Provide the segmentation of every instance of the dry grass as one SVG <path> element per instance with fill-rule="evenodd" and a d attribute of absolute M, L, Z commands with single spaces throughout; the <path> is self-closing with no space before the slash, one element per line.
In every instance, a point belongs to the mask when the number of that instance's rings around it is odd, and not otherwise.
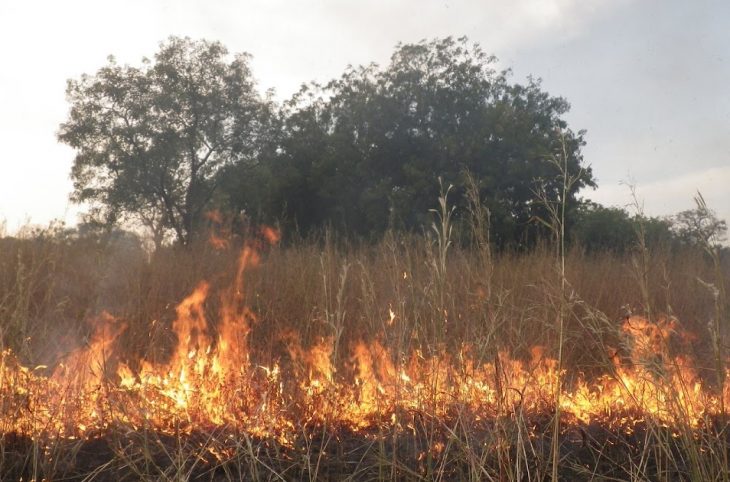
<path fill-rule="evenodd" d="M 247 303 L 259 317 L 251 334 L 254 362 L 269 365 L 287 356 L 282 344 L 286 334 L 295 333 L 305 348 L 328 336 L 335 340 L 334 363 L 347 364 L 350 346 L 360 339 L 377 339 L 393 353 L 456 353 L 468 341 L 476 360 L 493 360 L 501 349 L 523 358 L 535 344 L 544 346 L 548 355 L 556 356 L 558 339 L 555 322 L 564 301 L 552 248 L 525 253 L 485 254 L 482 250 L 440 245 L 422 237 L 390 234 L 377 244 L 354 245 L 326 233 L 322 237 L 267 249 L 261 267 L 249 273 L 245 287 Z M 476 421 L 470 413 L 455 413 L 450 421 L 415 417 L 410 438 L 385 429 L 369 438 L 334 427 L 322 427 L 302 437 L 293 449 L 239 432 L 233 437 L 222 428 L 177 437 L 141 430 L 133 432 L 112 429 L 100 439 L 85 442 L 59 440 L 46 445 L 7 433 L 0 440 L 0 471 L 3 480 L 299 480 L 379 479 L 434 480 L 545 480 L 550 475 L 551 419 L 527 421 L 517 408 L 505 408 L 505 415 L 489 421 Z M 122 342 L 129 359 L 164 359 L 169 353 L 174 306 L 202 279 L 227 287 L 235 271 L 236 249 L 216 251 L 204 243 L 192 250 L 165 248 L 151 256 L 124 241 L 102 244 L 87 240 L 64 240 L 48 236 L 22 240 L 0 239 L 0 325 L 3 345 L 12 349 L 29 365 L 52 365 L 90 336 L 86 320 L 105 309 L 129 323 Z M 564 331 L 563 365 L 572 373 L 611 373 L 606 347 L 619 347 L 619 325 L 627 313 L 659 313 L 677 318 L 683 328 L 697 335 L 688 349 L 713 383 L 713 346 L 707 324 L 717 316 L 715 299 L 699 280 L 712 281 L 721 273 L 727 285 L 730 269 L 726 258 L 718 271 L 703 251 L 655 252 L 649 256 L 646 292 L 638 286 L 633 259 L 608 253 L 588 255 L 574 249 L 566 254 L 567 310 Z M 561 447 L 559 474 L 566 480 L 727 480 L 728 436 L 724 418 L 699 431 L 685 427 L 664 428 L 649 421 L 629 435 L 586 426 L 580 433 L 567 431 Z M 223 461 L 210 456 L 212 446 L 227 453 Z M 437 441 L 443 445 L 438 455 L 429 450 Z M 396 323 L 387 324 L 392 309 Z"/>

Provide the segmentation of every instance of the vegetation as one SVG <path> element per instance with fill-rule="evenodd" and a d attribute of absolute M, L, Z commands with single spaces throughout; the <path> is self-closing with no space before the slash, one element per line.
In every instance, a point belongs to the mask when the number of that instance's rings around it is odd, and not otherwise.
<path fill-rule="evenodd" d="M 573 179 L 564 197 L 565 238 L 590 250 L 612 249 L 624 253 L 631 244 L 636 221 L 625 210 L 600 206 L 576 197 L 581 189 L 595 186 L 591 170 L 582 164 L 583 131 L 573 132 L 562 118 L 570 104 L 541 90 L 539 81 L 529 78 L 527 85 L 509 83 L 509 71 L 495 71 L 495 59 L 464 39 L 445 39 L 398 46 L 385 69 L 374 64 L 350 69 L 326 85 L 309 84 L 280 106 L 257 93 L 246 53 L 229 58 L 222 44 L 171 37 L 151 61 L 145 59 L 141 67 L 120 66 L 113 60 L 94 75 L 69 81 L 67 93 L 71 108 L 68 121 L 61 125 L 59 139 L 77 150 L 72 173 L 75 188 L 72 199 L 92 205 L 87 221 L 92 226 L 143 228 L 156 247 L 172 239 L 186 246 L 207 226 L 206 213 L 214 208 L 242 221 L 235 227 L 262 222 L 283 226 L 286 235 L 311 233 L 327 226 L 344 235 L 377 239 L 388 230 L 419 232 L 430 224 L 429 213 L 439 192 L 439 183 L 453 186 L 449 200 L 455 208 L 456 241 L 467 241 L 468 187 L 489 214 L 489 240 L 496 248 L 530 248 L 555 233 L 542 221 L 552 216 L 549 207 L 563 198 L 563 174 Z M 708 238 L 720 242 L 727 225 L 699 209 L 680 213 L 673 219 L 644 219 L 648 244 L 697 244 Z"/>
<path fill-rule="evenodd" d="M 726 347 L 727 312 L 703 283 L 719 286 L 730 278 L 730 259 L 723 255 L 715 261 L 698 248 L 682 246 L 681 251 L 652 250 L 646 298 L 639 288 L 632 253 L 586 252 L 577 248 L 565 252 L 565 289 L 557 283 L 554 250 L 536 249 L 528 253 L 503 252 L 490 257 L 476 249 L 448 245 L 448 219 L 434 216 L 443 244 L 418 236 L 390 234 L 374 244 L 354 245 L 329 233 L 267 250 L 260 268 L 248 272 L 243 296 L 259 320 L 251 326 L 252 362 L 257 366 L 281 365 L 307 377 L 292 342 L 306 350 L 332 338 L 340 348 L 330 353 L 339 378 L 346 376 L 351 348 L 360 340 L 378 340 L 396 362 L 414 352 L 459 358 L 466 341 L 475 359 L 489 361 L 502 352 L 527 361 L 534 345 L 543 345 L 546 356 L 557 357 L 561 339 L 554 320 L 563 312 L 562 357 L 567 387 L 578 373 L 614 377 L 611 349 L 631 350 L 620 327 L 627 311 L 679 320 L 674 330 L 695 334 L 688 344 L 672 338 L 673 350 L 695 360 L 707 388 L 717 387 L 713 371 L 715 347 Z M 415 423 L 414 428 L 391 434 L 388 421 L 370 436 L 302 422 L 303 437 L 294 447 L 278 446 L 276 440 L 239 433 L 224 437 L 225 429 L 200 427 L 199 433 L 160 434 L 145 428 L 110 427 L 105 435 L 87 440 L 54 440 L 46 450 L 34 450 L 31 442 L 6 433 L 0 446 L 0 471 L 13 479 L 138 480 L 339 479 L 343 477 L 416 480 L 437 478 L 543 480 L 551 474 L 553 428 L 550 408 L 536 421 L 511 403 L 492 425 L 484 426 L 464 412 L 452 419 L 429 419 L 428 411 L 397 415 Z M 22 239 L 3 238 L 1 251 L 0 308 L 4 346 L 19 354 L 26 365 L 50 371 L 93 337 L 93 319 L 106 310 L 128 326 L 122 335 L 123 359 L 167 360 L 176 305 L 203 279 L 218 287 L 228 284 L 241 239 L 231 239 L 231 249 L 221 251 L 201 240 L 190 249 L 163 247 L 149 256 L 134 239 L 118 234 L 103 239 L 56 229 Z M 626 480 L 715 480 L 727 471 L 725 425 L 667 429 L 648 418 L 627 432 L 564 420 L 558 433 L 559 477 L 567 479 L 590 479 L 592 474 Z M 666 382 L 673 358 L 651 358 L 658 386 Z M 422 459 L 418 454 L 439 442 L 446 449 Z M 723 330 L 718 344 L 708 321 L 717 319 Z M 215 300 L 205 307 L 215 330 Z"/>
<path fill-rule="evenodd" d="M 172 37 L 141 67 L 109 65 L 68 85 L 71 112 L 58 137 L 76 149 L 74 200 L 92 203 L 91 217 L 75 229 L 55 225 L 0 240 L 0 477 L 17 480 L 449 480 L 727 480 L 730 472 L 727 402 L 730 255 L 721 244 L 727 229 L 698 195 L 695 208 L 662 220 L 617 208 L 607 208 L 579 198 L 578 191 L 595 183 L 582 160 L 583 133 L 566 125 L 567 101 L 543 93 L 537 80 L 515 85 L 477 45 L 451 38 L 397 47 L 389 65 L 352 68 L 325 86 L 308 85 L 282 106 L 257 93 L 245 54 L 230 58 L 221 44 Z M 269 424 L 249 431 L 241 424 L 250 413 L 218 413 L 211 419 L 192 408 L 214 388 L 195 379 L 220 380 L 221 365 L 208 363 L 221 352 L 233 353 L 234 389 L 222 397 L 242 401 L 255 392 L 254 414 Z M 86 416 L 98 425 L 44 409 L 40 386 L 57 388 L 45 397 L 88 403 Z M 575 392 L 593 395 L 592 420 L 575 415 Z M 350 425 L 342 423 L 343 399 L 368 414 Z M 604 387 L 617 389 L 619 405 L 600 405 Z M 274 230 L 257 228 L 259 222 L 279 225 L 287 237 L 279 244 Z M 142 401 L 140 418 L 132 417 L 135 407 L 118 401 Z M 218 393 L 214 409 L 231 407 Z M 84 372 L 92 386 L 74 383 Z M 366 374 L 379 381 L 366 390 Z M 163 413 L 161 431 L 153 415 Z M 179 329 L 186 316 L 194 326 Z"/>
<path fill-rule="evenodd" d="M 560 174 L 549 160 L 564 149 L 570 174 L 580 174 L 568 194 L 568 215 L 576 209 L 578 189 L 594 185 L 590 169 L 581 167 L 582 132 L 574 133 L 562 118 L 570 106 L 564 99 L 549 96 L 533 78 L 525 86 L 508 82 L 509 73 L 494 70 L 495 59 L 464 39 L 448 39 L 398 46 L 387 69 L 372 65 L 350 69 L 325 86 L 308 85 L 280 107 L 256 94 L 245 54 L 226 62 L 226 51 L 220 44 L 173 38 L 162 45 L 153 62 L 145 61 L 141 68 L 115 65 L 114 61 L 94 74 L 69 83 L 70 118 L 61 128 L 59 139 L 78 150 L 74 166 L 75 200 L 93 202 L 103 222 L 131 219 L 148 226 L 160 237 L 165 230 L 173 231 L 179 243 L 188 244 L 201 224 L 205 210 L 214 207 L 229 213 L 244 213 L 255 222 L 281 220 L 291 233 L 296 229 L 305 234 L 326 225 L 345 233 L 376 236 L 388 229 L 418 230 L 428 222 L 427 214 L 438 192 L 437 176 L 456 187 L 451 202 L 464 207 L 464 172 L 470 172 L 491 214 L 493 241 L 500 245 L 535 243 L 540 227 L 530 219 L 544 215 L 534 193 L 538 188 L 553 196 L 561 190 Z"/>
<path fill-rule="evenodd" d="M 68 121 L 60 126 L 59 140 L 73 147 L 77 152 L 72 171 L 75 189 L 73 200 L 93 204 L 92 220 L 112 226 L 117 221 L 132 221 L 147 227 L 159 245 L 169 230 L 175 233 L 178 243 L 191 243 L 205 210 L 209 207 L 221 180 L 216 175 L 224 166 L 234 164 L 242 168 L 256 162 L 270 135 L 272 111 L 269 101 L 261 98 L 255 90 L 246 55 L 237 55 L 228 63 L 226 50 L 220 43 L 194 42 L 188 39 L 171 38 L 155 56 L 154 61 L 144 60 L 142 67 L 119 66 L 111 56 L 108 64 L 94 75 L 69 81 L 67 92 L 71 107 Z"/>

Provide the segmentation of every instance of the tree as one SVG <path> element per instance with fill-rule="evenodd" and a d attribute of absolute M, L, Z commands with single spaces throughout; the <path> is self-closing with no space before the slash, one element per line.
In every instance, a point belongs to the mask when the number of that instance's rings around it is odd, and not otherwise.
<path fill-rule="evenodd" d="M 77 151 L 72 170 L 74 184 L 73 201 L 90 203 L 93 216 L 107 223 L 130 221 L 146 225 L 160 240 L 165 231 L 171 231 L 181 244 L 189 244 L 194 237 L 203 213 L 218 189 L 220 179 L 215 175 L 224 167 L 234 164 L 249 166 L 256 163 L 271 136 L 272 104 L 257 93 L 251 73 L 248 54 L 238 54 L 230 58 L 226 49 L 220 43 L 172 37 L 163 43 L 152 61 L 144 58 L 140 67 L 121 66 L 110 56 L 108 64 L 92 76 L 86 75 L 68 82 L 67 97 L 71 105 L 68 120 L 61 125 L 58 139 Z"/>
<path fill-rule="evenodd" d="M 562 117 L 570 107 L 564 99 L 550 96 L 541 89 L 539 81 L 530 78 L 525 86 L 508 82 L 509 72 L 495 70 L 496 58 L 486 55 L 479 46 L 462 39 L 448 38 L 398 46 L 385 69 L 373 64 L 347 69 L 343 75 L 321 88 L 312 85 L 295 96 L 284 113 L 282 137 L 276 158 L 272 160 L 273 185 L 268 209 L 288 217 L 305 230 L 327 223 L 357 235 L 379 233 L 388 228 L 420 229 L 429 222 L 429 209 L 434 207 L 439 194 L 438 176 L 456 187 L 450 198 L 462 212 L 465 205 L 463 172 L 471 172 L 478 181 L 479 192 L 492 213 L 493 237 L 498 244 L 508 244 L 536 237 L 539 227 L 530 221 L 541 214 L 541 205 L 534 200 L 537 187 L 548 193 L 557 193 L 562 187 L 562 179 L 551 160 L 566 147 L 568 175 L 581 175 L 568 194 L 568 212 L 573 214 L 578 189 L 594 185 L 590 168 L 581 169 L 583 133 L 570 131 Z"/>
<path fill-rule="evenodd" d="M 325 124 L 321 119 L 324 102 L 321 98 L 321 89 L 316 84 L 305 87 L 290 100 L 281 106 L 277 127 L 276 148 L 263 152 L 259 162 L 253 172 L 234 165 L 220 172 L 223 195 L 222 203 L 235 212 L 244 212 L 259 222 L 271 223 L 289 220 L 305 231 L 325 223 L 328 199 L 322 192 L 325 188 L 320 181 L 325 178 L 319 171 L 329 158 L 329 139 Z"/>
<path fill-rule="evenodd" d="M 599 252 L 610 251 L 618 253 L 626 253 L 637 247 L 637 224 L 642 223 L 645 237 L 644 243 L 652 249 L 669 248 L 673 246 L 675 240 L 672 223 L 668 220 L 656 217 L 647 217 L 639 214 L 632 216 L 624 209 L 613 207 L 605 207 L 595 203 L 587 202 L 578 209 L 573 230 L 573 242 L 577 243 L 579 247 L 589 252 Z"/>
<path fill-rule="evenodd" d="M 727 229 L 727 225 L 726 221 L 718 218 L 713 210 L 708 207 L 702 195 L 699 192 L 695 198 L 696 208 L 680 212 L 672 217 L 674 231 L 681 242 L 688 245 L 698 246 L 706 249 L 710 249 L 719 246 L 726 239 Z"/>

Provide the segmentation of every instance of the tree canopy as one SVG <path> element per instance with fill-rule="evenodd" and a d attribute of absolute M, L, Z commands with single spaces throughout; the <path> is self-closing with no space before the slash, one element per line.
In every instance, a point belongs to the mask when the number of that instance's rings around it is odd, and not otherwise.
<path fill-rule="evenodd" d="M 673 229 L 678 239 L 685 244 L 698 246 L 708 249 L 719 246 L 727 239 L 727 225 L 726 221 L 718 218 L 713 210 L 708 207 L 701 193 L 698 192 L 695 198 L 696 207 L 693 209 L 682 211 L 673 216 Z"/>
<path fill-rule="evenodd" d="M 539 237 L 539 224 L 531 221 L 545 215 L 542 199 L 559 196 L 563 176 L 553 159 L 564 155 L 568 174 L 576 179 L 567 195 L 568 213 L 572 217 L 579 204 L 576 194 L 581 188 L 595 185 L 590 168 L 582 167 L 583 132 L 571 130 L 564 118 L 570 107 L 566 100 L 544 92 L 539 81 L 529 77 L 526 84 L 510 82 L 510 72 L 497 69 L 496 59 L 466 39 L 449 38 L 397 46 L 386 68 L 374 64 L 348 68 L 343 75 L 325 85 L 309 84 L 280 106 L 257 93 L 246 53 L 230 56 L 220 43 L 170 37 L 151 60 L 144 60 L 139 67 L 117 65 L 113 58 L 95 74 L 69 81 L 67 93 L 71 108 L 68 120 L 60 126 L 59 139 L 77 150 L 72 172 L 75 189 L 72 199 L 92 204 L 94 217 L 108 223 L 129 219 L 147 226 L 160 236 L 172 231 L 181 244 L 189 244 L 202 223 L 204 211 L 213 205 L 234 213 L 243 212 L 258 221 L 281 220 L 306 233 L 325 224 L 356 235 L 376 235 L 388 229 L 419 229 L 430 221 L 429 211 L 437 201 L 440 177 L 446 185 L 455 185 L 449 200 L 465 209 L 464 174 L 477 180 L 479 194 L 491 213 L 492 239 L 503 245 L 528 242 Z"/>
<path fill-rule="evenodd" d="M 479 46 L 462 39 L 449 38 L 398 46 L 386 68 L 370 65 L 352 68 L 325 86 L 311 84 L 306 86 L 285 105 L 279 152 L 258 175 L 271 187 L 265 198 L 254 198 L 255 190 L 242 190 L 232 197 L 234 203 L 270 217 L 285 217 L 305 231 L 325 223 L 355 234 L 379 233 L 389 228 L 417 229 L 428 222 L 428 212 L 438 198 L 438 177 L 457 187 L 451 199 L 463 208 L 463 173 L 468 170 L 479 182 L 480 192 L 492 213 L 494 239 L 503 244 L 523 240 L 536 225 L 530 221 L 542 211 L 534 196 L 537 188 L 556 195 L 563 181 L 551 158 L 566 149 L 569 174 L 579 177 L 569 193 L 569 205 L 575 206 L 577 190 L 594 184 L 590 168 L 581 168 L 583 133 L 571 130 L 563 118 L 570 104 L 541 90 L 540 82 L 530 78 L 525 86 L 509 82 L 509 71 L 497 71 L 495 58 L 485 54 Z"/>
<path fill-rule="evenodd" d="M 77 151 L 72 170 L 75 201 L 90 203 L 95 219 L 108 223 L 129 219 L 147 225 L 160 238 L 171 230 L 181 244 L 189 244 L 196 231 L 196 226 L 218 187 L 217 172 L 226 165 L 248 166 L 256 163 L 269 135 L 272 115 L 271 103 L 257 93 L 249 66 L 249 55 L 241 54 L 229 58 L 227 50 L 219 43 L 172 37 L 161 45 L 153 60 L 144 59 L 140 67 L 121 66 L 110 56 L 108 65 L 96 72 L 68 82 L 67 97 L 71 107 L 68 119 L 60 128 L 59 139 Z"/>
<path fill-rule="evenodd" d="M 637 240 L 640 235 L 640 226 L 643 231 L 644 243 L 653 249 L 672 247 L 678 239 L 673 233 L 673 224 L 669 219 L 656 217 L 648 217 L 642 214 L 631 214 L 625 209 L 614 207 L 605 207 L 591 202 L 587 202 L 580 206 L 576 213 L 574 226 L 571 236 L 571 241 L 588 252 L 599 252 L 612 251 L 618 253 L 625 253 L 637 249 Z"/>

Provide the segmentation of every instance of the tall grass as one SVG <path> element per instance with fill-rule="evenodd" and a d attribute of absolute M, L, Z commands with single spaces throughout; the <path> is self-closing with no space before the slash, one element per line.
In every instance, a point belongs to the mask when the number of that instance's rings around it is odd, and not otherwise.
<path fill-rule="evenodd" d="M 611 374 L 610 350 L 621 348 L 620 325 L 627 307 L 656 319 L 662 315 L 657 307 L 669 307 L 684 329 L 697 335 L 688 347 L 707 379 L 723 386 L 716 369 L 724 346 L 725 288 L 730 272 L 730 260 L 706 251 L 658 252 L 642 258 L 638 278 L 636 257 L 604 253 L 587 254 L 578 247 L 560 249 L 557 279 L 555 250 L 549 246 L 526 253 L 492 253 L 486 236 L 471 249 L 451 244 L 448 190 L 443 190 L 441 210 L 435 213 L 435 237 L 390 233 L 375 244 L 352 244 L 329 233 L 266 250 L 261 267 L 248 273 L 244 296 L 258 318 L 251 334 L 254 362 L 267 366 L 286 358 L 287 335 L 294 332 L 303 347 L 313 346 L 324 338 L 334 339 L 333 364 L 342 367 L 349 362 L 349 348 L 360 339 L 377 339 L 392 353 L 447 353 L 456 358 L 467 342 L 476 361 L 498 363 L 500 350 L 528 359 L 531 347 L 541 345 L 568 370 L 564 384 L 571 384 L 571 373 Z M 0 444 L 0 476 L 46 479 L 106 480 L 115 477 L 145 480 L 269 480 L 402 479 L 533 480 L 605 477 L 636 480 L 727 480 L 727 426 L 698 433 L 687 424 L 677 435 L 651 424 L 630 442 L 619 437 L 602 446 L 591 445 L 589 433 L 584 446 L 563 444 L 558 426 L 552 434 L 537 438 L 519 407 L 503 405 L 489 430 L 464 410 L 448 422 L 424 415 L 410 419 L 415 437 L 384 430 L 370 443 L 349 448 L 345 435 L 325 426 L 306 438 L 297 455 L 246 434 L 220 440 L 215 430 L 195 439 L 166 437 L 143 429 L 133 433 L 118 433 L 105 445 L 108 455 L 89 467 L 89 448 L 80 442 L 57 440 L 50 446 L 13 444 L 5 433 Z M 169 354 L 174 306 L 203 278 L 215 286 L 228 286 L 235 273 L 236 249 L 217 251 L 203 242 L 191 249 L 163 248 L 150 255 L 126 239 L 101 241 L 65 237 L 57 233 L 42 233 L 27 239 L 0 239 L 0 323 L 3 346 L 13 349 L 27 364 L 52 366 L 89 337 L 88 319 L 105 310 L 128 322 L 122 339 L 128 359 L 164 360 Z M 225 446 L 228 456 L 223 462 L 209 459 L 207 448 Z M 427 449 L 420 461 L 416 454 L 439 443 L 439 453 Z M 474 199 L 474 215 L 485 216 Z M 560 216 L 552 224 L 560 229 Z"/>

